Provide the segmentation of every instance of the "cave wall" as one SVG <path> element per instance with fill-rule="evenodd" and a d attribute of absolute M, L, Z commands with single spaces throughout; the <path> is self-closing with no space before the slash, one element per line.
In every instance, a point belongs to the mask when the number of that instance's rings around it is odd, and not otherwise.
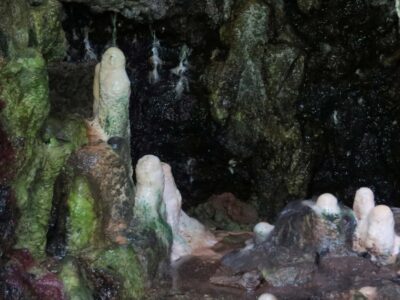
<path fill-rule="evenodd" d="M 398 40 L 398 18 L 394 10 L 394 2 L 366 1 L 340 1 L 334 4 L 324 1 L 232 1 L 197 3 L 182 2 L 122 1 L 89 1 L 64 1 L 67 15 L 64 25 L 70 45 L 69 53 L 72 61 L 82 61 L 84 56 L 82 27 L 90 27 L 89 37 L 98 56 L 112 39 L 112 16 L 117 15 L 117 43 L 128 56 L 128 72 L 134 87 L 134 92 L 131 98 L 132 144 L 134 162 L 145 153 L 154 153 L 172 164 L 187 206 L 193 206 L 205 201 L 211 194 L 229 191 L 258 207 L 262 214 L 272 216 L 287 202 L 294 199 L 313 196 L 325 191 L 333 192 L 348 204 L 358 186 L 367 185 L 377 192 L 378 202 L 392 203 L 398 195 L 397 148 L 397 82 L 398 62 L 396 44 Z M 183 99 L 175 99 L 173 92 L 176 80 L 168 71 L 178 64 L 179 49 L 185 42 L 193 51 L 190 57 L 190 92 L 184 94 Z M 153 30 L 161 43 L 161 56 L 164 61 L 161 72 L 162 82 L 153 86 L 148 83 L 147 76 Z M 79 37 L 73 40 L 72 31 Z"/>

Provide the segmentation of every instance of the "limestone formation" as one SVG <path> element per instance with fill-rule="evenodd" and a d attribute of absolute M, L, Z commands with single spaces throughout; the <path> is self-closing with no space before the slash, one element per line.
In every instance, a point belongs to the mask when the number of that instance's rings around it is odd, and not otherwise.
<path fill-rule="evenodd" d="M 336 215 L 340 214 L 340 208 L 338 204 L 337 198 L 331 194 L 327 193 L 326 193 L 319 196 L 316 202 L 315 209 L 316 211 L 321 213 L 324 214 L 332 215 Z"/>
<path fill-rule="evenodd" d="M 266 293 L 264 293 L 258 297 L 258 300 L 277 300 L 277 298 L 272 294 Z"/>
<path fill-rule="evenodd" d="M 357 190 L 354 201 L 353 208 L 357 221 L 357 226 L 354 234 L 353 241 L 353 250 L 357 252 L 365 252 L 366 250 L 364 244 L 366 238 L 368 227 L 368 223 L 367 219 L 368 215 L 375 206 L 374 197 L 373 192 L 368 188 L 364 187 Z"/>
<path fill-rule="evenodd" d="M 164 183 L 164 177 L 162 165 L 158 157 L 151 155 L 144 155 L 138 162 L 136 166 L 136 174 L 137 186 L 135 200 L 134 213 L 135 217 L 142 226 L 153 229 L 155 232 L 158 239 L 169 249 L 171 242 L 171 229 L 164 221 L 166 209 L 163 201 Z"/>
<path fill-rule="evenodd" d="M 366 218 L 375 205 L 374 199 L 374 195 L 371 189 L 364 187 L 362 187 L 356 191 L 356 194 L 354 200 L 353 209 L 358 222 Z"/>
<path fill-rule="evenodd" d="M 258 244 L 262 243 L 263 242 L 267 239 L 274 228 L 274 226 L 266 222 L 260 222 L 255 226 L 253 230 L 255 234 L 255 243 Z"/>
<path fill-rule="evenodd" d="M 378 205 L 372 209 L 368 216 L 367 223 L 368 227 L 365 242 L 365 248 L 371 255 L 373 260 L 383 264 L 387 264 L 395 262 L 397 254 L 399 253 L 399 238 L 396 236 L 394 228 L 395 224 L 393 214 L 389 207 L 384 205 Z"/>
<path fill-rule="evenodd" d="M 104 53 L 101 61 L 96 67 L 93 89 L 94 99 L 94 117 L 99 123 L 101 127 L 107 135 L 109 137 L 117 136 L 125 139 L 129 141 L 130 137 L 129 120 L 129 100 L 131 91 L 130 86 L 130 82 L 125 69 L 125 57 L 122 51 L 115 47 L 111 47 Z"/>
<path fill-rule="evenodd" d="M 216 243 L 215 237 L 199 222 L 195 219 L 190 217 L 181 209 L 182 199 L 181 195 L 176 186 L 170 166 L 163 162 L 164 182 L 164 189 L 163 200 L 166 206 L 166 221 L 171 226 L 173 234 L 173 241 L 171 255 L 171 260 L 175 261 L 186 255 L 193 254 L 196 250 L 210 247 Z"/>
<path fill-rule="evenodd" d="M 361 288 L 357 291 L 361 294 L 368 300 L 377 300 L 378 298 L 377 288 L 375 287 L 370 286 L 366 286 Z"/>

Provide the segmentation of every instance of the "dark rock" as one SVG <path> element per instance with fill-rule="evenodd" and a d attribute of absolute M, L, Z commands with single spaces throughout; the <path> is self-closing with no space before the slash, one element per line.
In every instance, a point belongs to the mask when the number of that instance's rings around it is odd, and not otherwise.
<path fill-rule="evenodd" d="M 34 6 L 38 6 L 42 4 L 43 4 L 44 0 L 29 0 L 27 1 L 31 4 L 30 5 Z"/>
<path fill-rule="evenodd" d="M 208 69 L 205 78 L 206 83 L 210 91 L 210 101 L 212 116 L 221 126 L 220 143 L 235 156 L 248 159 L 253 180 L 252 190 L 261 212 L 277 212 L 282 206 L 282 200 L 303 196 L 310 177 L 311 165 L 310 159 L 311 150 L 303 139 L 300 125 L 297 120 L 295 104 L 303 78 L 305 57 L 303 52 L 298 48 L 287 43 L 294 41 L 283 16 L 282 19 L 275 20 L 272 11 L 283 12 L 278 4 L 273 4 L 273 10 L 261 1 L 240 2 L 235 7 L 234 18 L 222 27 L 220 36 L 221 40 L 229 49 L 225 61 L 214 61 Z"/>
<path fill-rule="evenodd" d="M 199 220 L 210 228 L 214 228 L 226 230 L 252 230 L 252 228 L 258 221 L 258 214 L 255 208 L 248 204 L 239 200 L 231 193 L 224 193 L 219 195 L 214 195 L 208 199 L 206 203 L 201 204 L 194 209 L 194 213 Z"/>
<path fill-rule="evenodd" d="M 313 210 L 311 201 L 300 201 L 289 204 L 279 216 L 274 229 L 267 240 L 251 249 L 235 251 L 225 256 L 222 261 L 224 265 L 236 272 L 245 272 L 256 269 L 260 270 L 266 281 L 275 286 L 302 285 L 311 282 L 318 267 L 324 257 L 340 257 L 352 255 L 351 250 L 352 235 L 355 228 L 355 219 L 350 209 L 342 206 L 340 215 L 326 215 L 317 213 Z"/>
<path fill-rule="evenodd" d="M 379 299 L 386 300 L 394 300 L 399 299 L 400 295 L 400 287 L 398 283 L 390 282 L 391 281 L 387 282 L 386 281 L 385 285 L 377 289 L 377 292 Z"/>
<path fill-rule="evenodd" d="M 62 115 L 66 113 L 75 113 L 87 118 L 91 118 L 93 115 L 93 94 L 92 89 L 94 74 L 95 63 L 89 63 L 75 64 L 63 62 L 61 63 L 50 63 L 48 66 L 51 109 L 51 114 L 55 114 Z"/>
<path fill-rule="evenodd" d="M 154 21 L 177 15 L 195 15 L 202 14 L 208 16 L 212 23 L 217 23 L 228 18 L 230 14 L 233 1 L 232 0 L 214 1 L 183 2 L 178 0 L 166 1 L 168 0 L 141 0 L 137 1 L 117 0 L 62 0 L 62 2 L 74 2 L 86 4 L 88 6 L 95 12 L 99 13 L 107 11 L 117 12 L 124 16 L 124 17 L 138 21 Z"/>

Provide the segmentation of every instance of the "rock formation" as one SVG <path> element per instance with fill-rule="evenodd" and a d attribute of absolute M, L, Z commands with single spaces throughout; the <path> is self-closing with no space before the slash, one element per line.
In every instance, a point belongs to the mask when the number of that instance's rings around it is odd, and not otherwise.
<path fill-rule="evenodd" d="M 171 260 L 175 261 L 186 255 L 194 254 L 197 251 L 211 247 L 216 243 L 215 237 L 199 222 L 195 219 L 188 216 L 181 208 L 182 202 L 182 198 L 179 191 L 176 186 L 173 176 L 171 168 L 168 164 L 163 163 L 164 181 L 164 189 L 163 200 L 166 206 L 166 221 L 171 226 L 173 234 L 173 241 L 171 255 Z"/>
<path fill-rule="evenodd" d="M 125 57 L 121 50 L 112 46 L 103 54 L 101 62 L 96 67 L 93 88 L 94 100 L 94 118 L 99 122 L 100 126 L 109 138 L 115 136 L 123 138 L 130 142 L 129 105 L 129 100 L 131 91 L 129 79 L 125 70 Z"/>
<path fill-rule="evenodd" d="M 255 235 L 254 239 L 256 244 L 260 244 L 266 241 L 269 236 L 274 228 L 274 226 L 266 222 L 261 222 L 257 224 L 256 225 L 253 230 Z"/>
<path fill-rule="evenodd" d="M 353 250 L 360 253 L 366 251 L 364 243 L 365 243 L 367 233 L 368 229 L 368 216 L 375 206 L 374 195 L 372 191 L 368 188 L 363 187 L 357 190 L 354 200 L 353 206 L 353 210 L 355 214 L 357 221 L 357 225 L 356 229 L 354 233 L 353 242 Z"/>
<path fill-rule="evenodd" d="M 383 264 L 394 263 L 399 252 L 399 237 L 397 237 L 394 228 L 395 224 L 393 214 L 389 207 L 382 205 L 378 205 L 372 209 L 367 218 L 368 227 L 364 243 L 363 243 L 367 251 L 372 255 L 372 259 Z"/>

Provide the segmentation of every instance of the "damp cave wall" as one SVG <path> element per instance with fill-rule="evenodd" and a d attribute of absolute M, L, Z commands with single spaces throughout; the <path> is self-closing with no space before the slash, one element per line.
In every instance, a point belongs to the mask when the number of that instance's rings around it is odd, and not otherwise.
<path fill-rule="evenodd" d="M 120 1 L 110 4 L 100 1 L 65 1 L 63 27 L 70 45 L 68 61 L 81 65 L 70 75 L 82 74 L 82 69 L 89 72 L 81 87 L 68 87 L 62 74 L 63 84 L 59 84 L 60 71 L 55 67 L 50 73 L 50 82 L 60 89 L 79 91 L 76 95 L 84 95 L 80 101 L 90 107 L 92 64 L 83 61 L 83 27 L 90 27 L 89 38 L 99 57 L 112 38 L 112 16 L 117 14 L 117 43 L 127 56 L 127 68 L 133 87 L 131 102 L 132 153 L 134 162 L 145 153 L 154 153 L 172 165 L 187 208 L 205 201 L 210 195 L 229 191 L 258 207 L 263 214 L 274 215 L 287 201 L 314 196 L 322 192 L 332 192 L 349 206 L 356 189 L 361 186 L 369 186 L 375 191 L 378 202 L 395 205 L 399 194 L 398 150 L 399 146 L 398 113 L 399 90 L 398 79 L 398 18 L 394 9 L 394 1 L 310 1 L 231 1 L 199 3 L 172 1 L 170 6 L 163 2 L 127 3 Z M 169 71 L 179 62 L 179 48 L 186 43 L 193 51 L 190 56 L 190 92 L 185 93 L 181 99 L 176 99 L 173 90 L 177 80 Z M 164 62 L 161 73 L 161 82 L 152 86 L 146 79 L 151 67 L 149 61 L 153 30 L 161 44 L 160 55 Z"/>
<path fill-rule="evenodd" d="M 48 64 L 50 88 L 50 116 L 63 116 L 66 112 L 91 117 L 91 88 L 95 63 L 84 61 L 83 28 L 89 27 L 89 38 L 99 58 L 112 38 L 112 15 L 117 15 L 117 42 L 127 56 L 127 70 L 132 82 L 131 115 L 133 162 L 146 153 L 152 153 L 171 163 L 184 199 L 185 209 L 206 201 L 211 195 L 228 191 L 256 206 L 263 215 L 273 216 L 290 200 L 314 196 L 322 192 L 330 191 L 350 206 L 355 189 L 364 184 L 375 190 L 378 202 L 395 205 L 399 195 L 398 122 L 399 80 L 398 20 L 394 1 L 337 1 L 333 3 L 321 0 L 287 1 L 211 1 L 194 3 L 187 1 L 62 1 L 62 13 L 59 17 L 68 42 L 67 55 L 63 60 L 56 52 L 55 61 Z M 191 66 L 189 73 L 190 92 L 185 92 L 181 99 L 176 99 L 173 90 L 177 80 L 169 71 L 178 64 L 180 47 L 186 43 L 193 51 L 189 58 Z M 164 62 L 161 73 L 162 81 L 155 86 L 148 84 L 147 77 L 150 67 L 149 60 L 153 29 L 161 43 L 161 55 Z M 31 35 L 31 44 L 43 37 Z"/>

